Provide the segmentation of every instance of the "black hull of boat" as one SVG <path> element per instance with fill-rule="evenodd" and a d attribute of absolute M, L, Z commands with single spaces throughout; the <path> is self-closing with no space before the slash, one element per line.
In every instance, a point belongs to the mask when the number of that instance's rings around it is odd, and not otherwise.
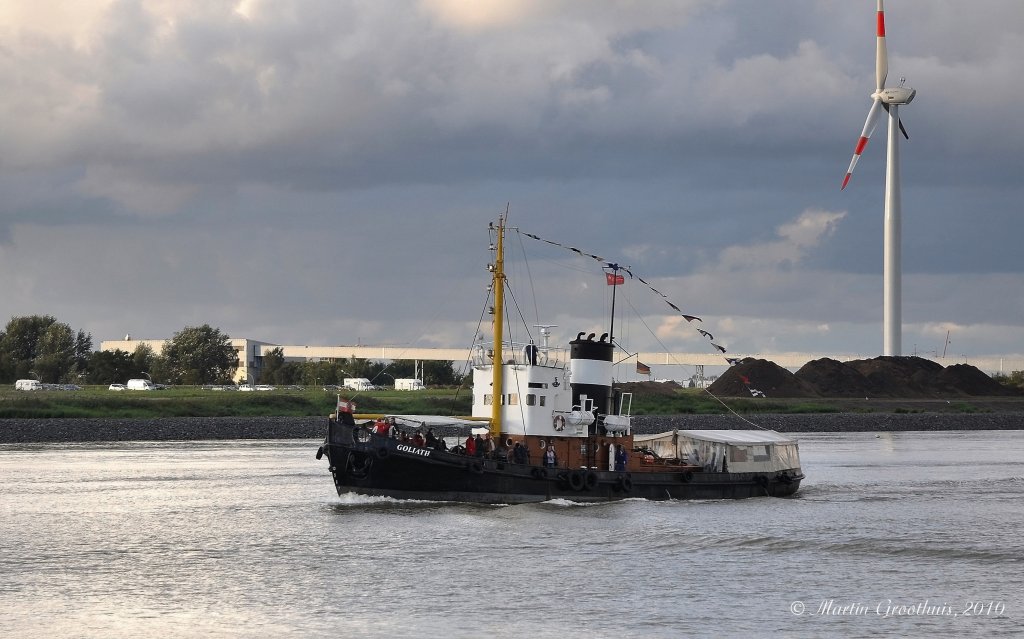
<path fill-rule="evenodd" d="M 798 491 L 803 476 L 799 469 L 767 473 L 691 472 L 685 470 L 630 473 L 591 469 L 547 468 L 465 456 L 444 451 L 416 447 L 386 437 L 368 436 L 364 442 L 353 436 L 347 427 L 331 428 L 328 437 L 318 454 L 327 456 L 338 494 L 352 493 L 406 499 L 486 503 L 518 504 L 560 499 L 578 502 L 599 502 L 635 498 L 654 500 L 709 500 L 791 496 Z"/>

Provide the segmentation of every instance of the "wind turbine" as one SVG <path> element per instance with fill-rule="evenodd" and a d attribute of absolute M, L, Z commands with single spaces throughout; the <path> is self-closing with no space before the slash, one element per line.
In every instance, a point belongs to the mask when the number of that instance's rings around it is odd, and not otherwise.
<path fill-rule="evenodd" d="M 873 102 L 841 188 L 846 189 L 859 159 L 876 127 L 881 110 L 885 109 L 889 116 L 885 197 L 884 238 L 884 265 L 883 356 L 901 356 L 901 212 L 899 142 L 900 132 L 909 140 L 898 114 L 899 106 L 909 104 L 916 95 L 916 90 L 903 86 L 903 78 L 898 87 L 885 88 L 888 69 L 883 0 L 877 0 L 876 91 L 871 95 Z"/>

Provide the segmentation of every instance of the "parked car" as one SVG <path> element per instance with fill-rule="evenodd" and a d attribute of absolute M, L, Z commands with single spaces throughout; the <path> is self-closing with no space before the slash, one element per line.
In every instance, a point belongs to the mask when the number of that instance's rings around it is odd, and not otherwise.
<path fill-rule="evenodd" d="M 113 391 L 123 391 L 127 390 L 125 384 L 115 383 L 109 385 L 108 390 Z"/>

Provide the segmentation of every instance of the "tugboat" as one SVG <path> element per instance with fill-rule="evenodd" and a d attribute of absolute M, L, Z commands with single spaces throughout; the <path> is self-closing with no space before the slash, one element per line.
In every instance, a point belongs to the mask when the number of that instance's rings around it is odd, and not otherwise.
<path fill-rule="evenodd" d="M 329 417 L 326 437 L 316 459 L 326 456 L 337 492 L 404 499 L 515 504 L 561 499 L 577 502 L 595 502 L 633 498 L 656 500 L 727 499 L 794 495 L 802 479 L 797 441 L 771 430 L 672 430 L 656 435 L 633 434 L 630 415 L 632 396 L 612 388 L 614 345 L 612 335 L 578 334 L 566 351 L 548 346 L 549 327 L 541 327 L 544 344 L 503 347 L 505 216 L 491 227 L 495 260 L 489 267 L 492 277 L 494 339 L 490 349 L 480 344 L 473 351 L 473 416 L 466 418 L 417 415 L 389 415 L 381 426 L 356 422 L 353 405 L 339 397 L 337 412 Z M 416 440 L 404 441 L 393 436 L 399 426 L 423 429 L 463 430 L 482 450 L 432 445 Z"/>

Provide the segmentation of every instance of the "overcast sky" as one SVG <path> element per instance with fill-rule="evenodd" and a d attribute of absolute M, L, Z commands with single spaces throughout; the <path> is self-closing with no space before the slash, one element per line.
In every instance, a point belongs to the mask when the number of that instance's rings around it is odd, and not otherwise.
<path fill-rule="evenodd" d="M 184 327 L 208 323 L 230 335 L 283 344 L 402 344 L 468 347 L 485 301 L 488 225 L 509 204 L 512 226 L 629 265 L 737 356 L 791 351 L 876 356 L 882 351 L 882 254 L 885 127 L 880 125 L 845 192 L 839 188 L 874 92 L 875 0 L 435 0 L 403 1 L 176 0 L 100 1 L 5 0 L 0 15 L 0 315 L 48 314 L 103 339 L 167 337 Z M 1024 354 L 1024 220 L 1022 214 L 1024 4 L 1016 0 L 976 0 L 967 5 L 929 0 L 890 0 L 886 7 L 891 86 L 903 75 L 919 96 L 900 113 L 912 139 L 903 143 L 903 352 L 971 357 Z M 559 341 L 602 327 L 610 296 L 598 264 L 512 233 L 508 248 L 513 291 L 527 322 L 556 324 Z M 709 344 L 642 285 L 632 282 L 618 290 L 622 339 L 631 350 L 707 351 Z"/>

